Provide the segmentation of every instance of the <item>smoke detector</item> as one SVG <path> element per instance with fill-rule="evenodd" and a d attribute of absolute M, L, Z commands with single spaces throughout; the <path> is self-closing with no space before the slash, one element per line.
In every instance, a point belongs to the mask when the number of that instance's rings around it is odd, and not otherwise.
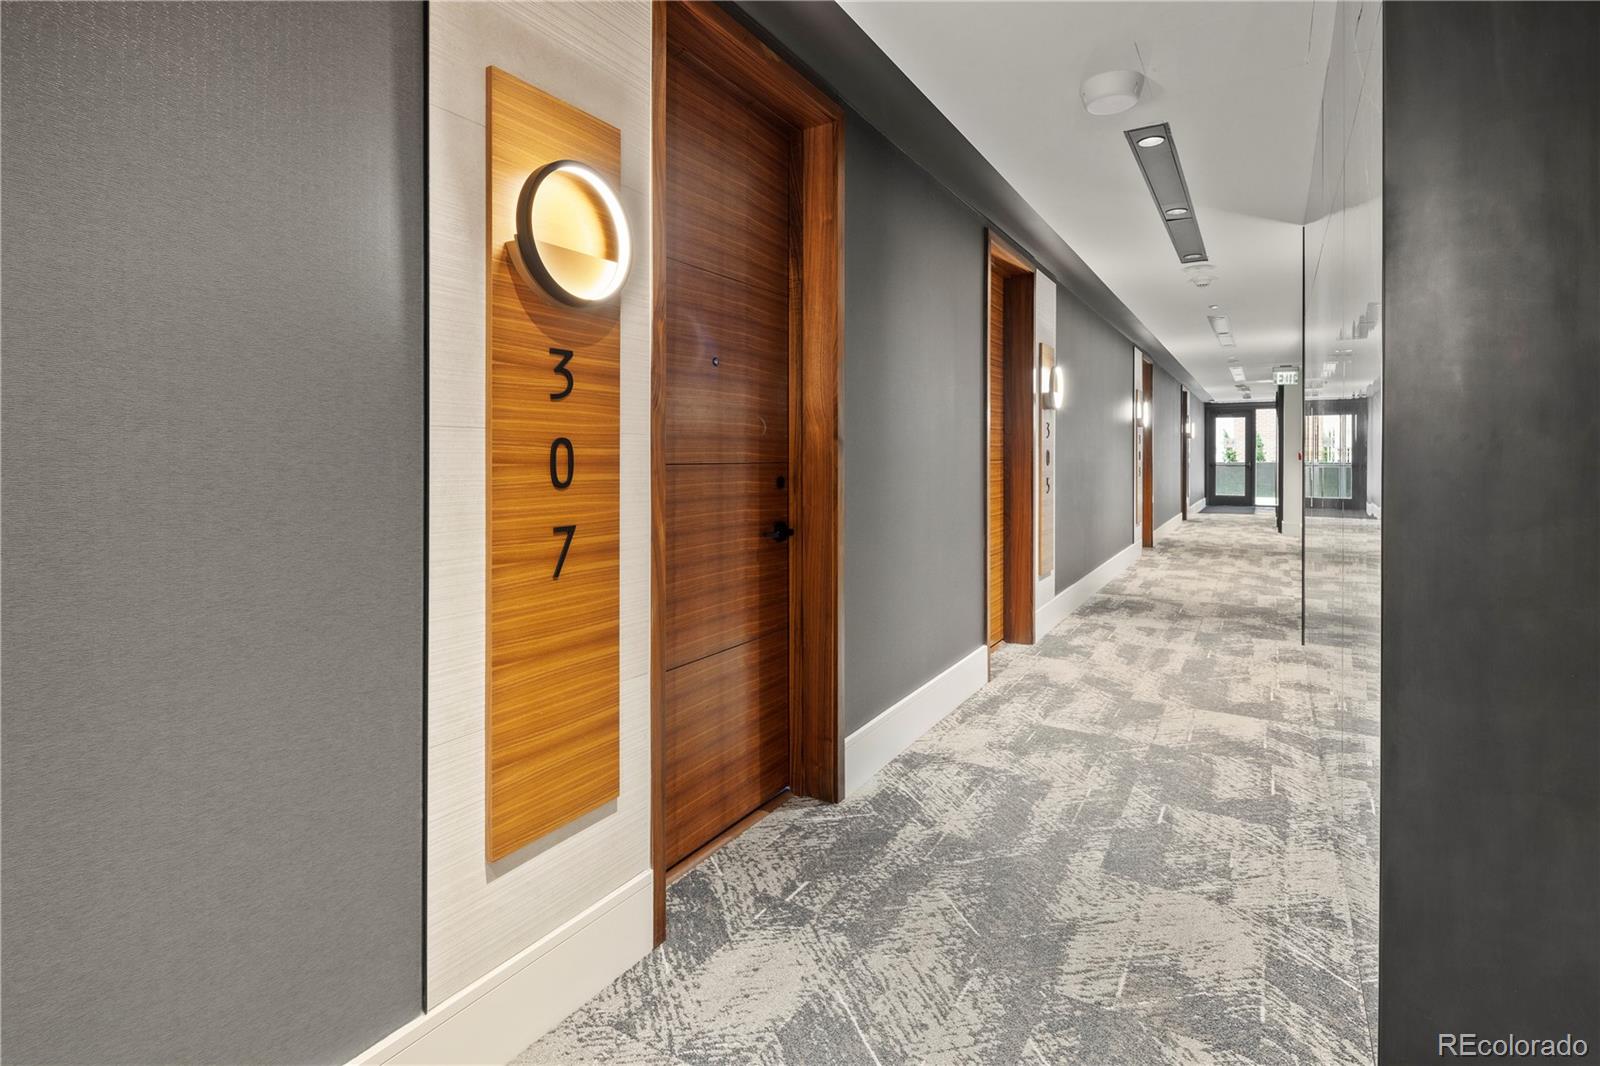
<path fill-rule="evenodd" d="M 1086 111 L 1092 115 L 1101 116 L 1115 115 L 1126 111 L 1138 104 L 1145 84 L 1145 76 L 1137 71 L 1119 70 L 1099 73 L 1086 79 L 1080 89 L 1080 97 Z"/>
<path fill-rule="evenodd" d="M 1182 268 L 1189 282 L 1199 288 L 1206 288 L 1216 280 L 1216 270 L 1214 266 L 1208 263 L 1193 263 Z"/>

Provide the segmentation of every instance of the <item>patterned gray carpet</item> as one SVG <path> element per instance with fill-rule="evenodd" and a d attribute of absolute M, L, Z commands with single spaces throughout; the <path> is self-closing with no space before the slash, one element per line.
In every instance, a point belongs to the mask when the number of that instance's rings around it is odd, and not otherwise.
<path fill-rule="evenodd" d="M 835 806 L 792 801 L 715 854 L 670 889 L 670 940 L 520 1057 L 528 1063 L 1079 1063 L 1108 1066 L 1172 1063 L 1372 1063 L 1376 1028 L 1377 660 L 1352 647 L 1302 649 L 1298 642 L 1299 542 L 1273 534 L 1270 516 L 1204 516 L 1188 523 L 1033 648 L 1003 648 L 994 680 L 847 801 Z"/>

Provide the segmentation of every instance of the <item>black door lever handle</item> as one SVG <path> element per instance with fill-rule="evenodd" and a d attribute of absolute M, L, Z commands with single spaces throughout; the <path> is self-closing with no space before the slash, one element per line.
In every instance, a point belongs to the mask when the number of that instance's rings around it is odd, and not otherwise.
<path fill-rule="evenodd" d="M 776 542 L 781 542 L 785 541 L 794 535 L 795 531 L 785 520 L 774 520 L 771 530 L 763 534 L 763 536 Z"/>

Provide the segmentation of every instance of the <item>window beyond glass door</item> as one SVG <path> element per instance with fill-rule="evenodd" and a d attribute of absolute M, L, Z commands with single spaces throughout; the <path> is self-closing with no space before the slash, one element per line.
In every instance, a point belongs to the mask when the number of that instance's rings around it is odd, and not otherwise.
<path fill-rule="evenodd" d="M 1305 468 L 1305 493 L 1308 500 L 1329 500 L 1350 501 L 1354 490 L 1353 465 L 1355 441 L 1355 415 L 1350 412 L 1306 415 L 1306 437 L 1309 453 Z"/>
<path fill-rule="evenodd" d="M 1254 502 L 1259 506 L 1276 506 L 1278 486 L 1279 442 L 1277 414 L 1274 409 L 1263 409 L 1256 414 L 1254 450 L 1255 465 L 1254 478 L 1255 495 Z"/>
<path fill-rule="evenodd" d="M 1241 504 L 1247 502 L 1249 426 L 1246 415 L 1219 415 L 1215 418 L 1213 436 L 1214 498 L 1228 500 L 1236 500 Z"/>

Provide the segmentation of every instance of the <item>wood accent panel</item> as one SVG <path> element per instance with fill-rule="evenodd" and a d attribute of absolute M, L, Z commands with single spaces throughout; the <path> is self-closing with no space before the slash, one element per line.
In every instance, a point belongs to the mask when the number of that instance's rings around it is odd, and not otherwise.
<path fill-rule="evenodd" d="M 493 67 L 487 70 L 487 584 L 487 857 L 494 861 L 619 796 L 619 314 L 615 302 L 581 309 L 562 304 L 525 283 L 503 247 L 515 235 L 514 203 L 528 173 L 561 157 L 580 159 L 620 186 L 620 131 Z M 559 350 L 571 352 L 572 390 L 558 398 L 564 387 Z M 569 476 L 559 438 L 571 441 L 570 482 L 562 489 L 555 482 Z M 561 526 L 575 526 L 569 544 Z"/>
<path fill-rule="evenodd" d="M 762 715 L 759 708 L 787 699 L 789 648 L 786 632 L 762 637 L 666 672 L 666 790 L 686 800 L 667 808 L 665 858 L 669 868 L 783 790 L 788 780 L 790 756 L 789 717 Z"/>
<path fill-rule="evenodd" d="M 839 428 L 839 368 L 842 355 L 841 287 L 843 126 L 840 108 L 713 3 L 654 3 L 654 109 L 652 193 L 656 228 L 652 380 L 652 765 L 654 772 L 652 818 L 656 940 L 665 939 L 665 893 L 670 834 L 665 811 L 669 709 L 673 702 L 665 656 L 668 551 L 667 512 L 667 453 L 669 314 L 666 286 L 672 238 L 665 212 L 670 203 L 668 165 L 673 109 L 667 71 L 677 61 L 698 62 L 755 101 L 773 121 L 794 129 L 787 160 L 790 194 L 786 290 L 789 296 L 789 364 L 788 403 L 791 523 L 798 527 L 790 555 L 790 626 L 785 647 L 790 706 L 788 772 L 792 790 L 833 802 L 842 795 L 842 740 L 838 728 L 837 642 L 841 527 L 837 448 Z M 682 454 L 734 442 L 714 434 L 697 441 Z M 712 669 L 714 656 L 674 670 Z M 697 261 L 719 267 L 704 253 Z"/>
<path fill-rule="evenodd" d="M 1153 363 L 1146 358 L 1142 364 L 1141 391 L 1141 403 L 1148 405 L 1151 415 L 1144 419 L 1141 444 L 1142 460 L 1141 504 L 1142 512 L 1142 546 L 1154 547 L 1153 464 L 1153 424 L 1154 411 L 1153 394 Z"/>
<path fill-rule="evenodd" d="M 1031 644 L 1034 640 L 1034 592 L 1036 584 L 1033 569 L 1035 527 L 1034 498 L 1034 374 L 1035 280 L 1031 271 L 1007 277 L 1005 287 L 1005 346 L 1004 419 L 1005 486 L 1004 497 L 1005 639 L 1010 643 Z"/>
<path fill-rule="evenodd" d="M 666 669 L 670 669 L 775 630 L 786 631 L 789 623 L 789 548 L 764 536 L 775 520 L 789 520 L 789 493 L 778 482 L 787 478 L 788 463 L 669 465 L 667 468 Z"/>
<path fill-rule="evenodd" d="M 1004 374 L 1005 272 L 992 253 L 988 264 L 987 366 L 987 404 L 988 408 L 987 473 L 987 637 L 989 648 L 994 649 L 1004 639 L 1004 410 Z"/>

